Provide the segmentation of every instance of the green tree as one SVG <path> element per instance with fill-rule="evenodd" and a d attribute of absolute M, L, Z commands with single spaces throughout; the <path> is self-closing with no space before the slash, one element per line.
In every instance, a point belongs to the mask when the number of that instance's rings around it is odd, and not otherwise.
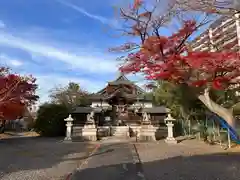
<path fill-rule="evenodd" d="M 196 113 L 197 111 L 201 111 L 204 107 L 200 102 L 189 89 L 182 85 L 181 84 L 177 85 L 167 81 L 159 81 L 157 86 L 154 91 L 155 100 L 158 105 L 164 105 L 168 108 L 171 109 L 172 114 L 177 118 L 189 119 L 187 117 L 193 113 Z"/>
<path fill-rule="evenodd" d="M 234 110 L 235 106 L 237 108 L 239 104 L 240 97 L 238 93 L 239 91 L 239 87 L 236 86 L 225 90 L 214 90 L 210 91 L 210 95 L 212 99 L 220 105 L 224 107 L 229 109 Z"/>
<path fill-rule="evenodd" d="M 184 131 L 185 135 L 188 131 L 190 134 L 192 124 L 201 123 L 203 123 L 200 121 L 205 119 L 205 108 L 197 98 L 190 92 L 188 90 L 185 86 L 181 85 L 182 84 L 177 85 L 167 81 L 159 81 L 157 86 L 154 89 L 154 94 L 155 100 L 157 105 L 163 105 L 170 109 L 172 115 L 178 120 L 175 124 L 175 135 L 179 135 L 183 134 Z"/>
<path fill-rule="evenodd" d="M 89 103 L 88 96 L 89 98 L 89 93 L 83 90 L 79 85 L 79 84 L 72 82 L 71 81 L 68 85 L 68 86 L 62 88 L 60 87 L 56 88 L 52 90 L 50 96 L 52 104 L 53 103 L 59 104 L 63 104 L 64 105 L 70 109 L 74 108 L 79 105 L 84 106 L 88 105 Z"/>
<path fill-rule="evenodd" d="M 40 135 L 45 136 L 63 136 L 65 133 L 65 128 L 66 130 L 64 119 L 68 116 L 69 112 L 67 107 L 65 105 L 59 104 L 45 104 L 41 106 L 40 107 L 37 113 L 37 117 L 34 128 Z"/>

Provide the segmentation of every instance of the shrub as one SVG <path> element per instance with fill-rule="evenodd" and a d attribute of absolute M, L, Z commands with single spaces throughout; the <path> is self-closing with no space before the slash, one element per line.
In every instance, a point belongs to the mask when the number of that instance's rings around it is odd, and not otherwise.
<path fill-rule="evenodd" d="M 174 136 L 177 136 L 175 137 L 183 135 L 183 126 L 181 121 L 177 121 L 175 122 L 174 123 Z"/>
<path fill-rule="evenodd" d="M 37 113 L 37 117 L 34 128 L 40 135 L 45 136 L 64 136 L 66 128 L 64 120 L 68 115 L 68 110 L 66 106 L 58 104 L 45 104 L 41 106 L 40 107 Z"/>

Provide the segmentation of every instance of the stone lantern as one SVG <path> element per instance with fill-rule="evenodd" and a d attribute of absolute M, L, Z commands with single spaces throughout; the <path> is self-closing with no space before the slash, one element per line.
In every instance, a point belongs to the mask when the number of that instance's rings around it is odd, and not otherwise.
<path fill-rule="evenodd" d="M 177 120 L 173 118 L 170 113 L 169 113 L 167 117 L 167 118 L 164 119 L 165 122 L 167 126 L 168 131 L 168 135 L 166 139 L 165 140 L 166 143 L 176 144 L 177 142 L 178 141 L 174 138 L 173 133 L 173 126 L 174 126 L 173 122 Z"/>
<path fill-rule="evenodd" d="M 69 141 L 73 140 L 72 139 L 72 127 L 73 125 L 72 121 L 73 123 L 73 118 L 71 117 L 71 113 L 66 119 L 63 120 L 66 122 L 66 136 L 64 140 Z"/>

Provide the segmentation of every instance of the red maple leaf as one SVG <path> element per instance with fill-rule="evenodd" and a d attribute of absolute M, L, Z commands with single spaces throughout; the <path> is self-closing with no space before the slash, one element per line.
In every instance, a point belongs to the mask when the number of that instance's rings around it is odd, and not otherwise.
<path fill-rule="evenodd" d="M 212 87 L 217 89 L 226 88 L 230 84 L 232 79 L 236 79 L 240 74 L 240 64 L 239 53 L 233 52 L 226 50 L 222 52 L 195 52 L 187 51 L 188 48 L 185 42 L 188 37 L 196 30 L 196 23 L 193 21 L 186 21 L 183 27 L 179 31 L 168 37 L 162 36 L 149 36 L 143 43 L 141 49 L 131 54 L 127 57 L 127 62 L 119 69 L 126 73 L 130 73 L 143 72 L 146 76 L 147 79 L 154 80 L 168 80 L 175 83 L 185 83 L 197 87 L 212 84 Z"/>
<path fill-rule="evenodd" d="M 25 110 L 25 107 L 31 104 L 39 98 L 35 94 L 35 93 L 37 86 L 35 83 L 36 79 L 32 78 L 31 76 L 29 77 L 23 77 L 19 75 L 15 74 L 11 74 L 7 72 L 4 72 L 6 68 L 2 68 L 0 72 L 0 118 L 4 120 L 13 120 L 17 118 L 18 117 L 23 115 Z"/>

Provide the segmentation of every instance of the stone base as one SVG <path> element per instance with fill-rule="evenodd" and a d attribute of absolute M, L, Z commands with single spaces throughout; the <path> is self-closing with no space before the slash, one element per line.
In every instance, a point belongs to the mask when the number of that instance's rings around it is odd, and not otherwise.
<path fill-rule="evenodd" d="M 171 138 L 167 137 L 165 140 L 166 143 L 171 144 L 177 144 L 178 143 L 176 139 L 175 138 Z"/>
<path fill-rule="evenodd" d="M 125 137 L 129 137 L 129 127 L 127 126 L 112 126 L 111 129 L 111 134 L 112 136 Z"/>
<path fill-rule="evenodd" d="M 156 140 L 155 136 L 148 136 L 140 135 L 138 139 L 138 141 L 143 142 L 147 142 L 156 141 Z"/>
<path fill-rule="evenodd" d="M 79 126 L 74 126 L 72 132 L 72 137 L 74 137 L 78 138 L 82 136 L 82 131 L 83 127 Z"/>
<path fill-rule="evenodd" d="M 153 126 L 149 125 L 145 126 L 142 126 L 141 130 L 140 131 L 139 137 L 139 141 L 156 141 L 156 139 L 155 134 L 156 130 Z"/>
<path fill-rule="evenodd" d="M 84 125 L 83 129 L 95 129 L 96 127 L 96 125 L 94 124 L 87 124 L 85 125 Z"/>
<path fill-rule="evenodd" d="M 84 140 L 91 141 L 97 141 L 97 129 L 95 128 L 83 128 L 82 131 L 82 137 Z"/>
<path fill-rule="evenodd" d="M 65 136 L 64 141 L 72 141 L 72 138 L 70 137 L 66 137 Z"/>

